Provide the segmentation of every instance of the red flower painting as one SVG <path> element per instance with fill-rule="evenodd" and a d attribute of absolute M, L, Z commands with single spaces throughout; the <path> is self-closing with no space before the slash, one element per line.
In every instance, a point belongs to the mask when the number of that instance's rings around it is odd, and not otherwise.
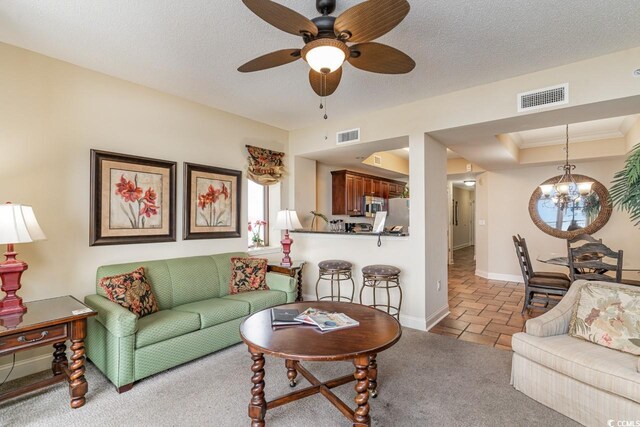
<path fill-rule="evenodd" d="M 229 190 L 224 182 L 220 182 L 220 187 L 214 187 L 214 184 L 209 184 L 205 193 L 201 193 L 197 195 L 199 212 L 200 216 L 208 227 L 228 225 L 225 220 L 225 215 L 228 209 L 229 201 Z"/>
<path fill-rule="evenodd" d="M 145 228 L 145 219 L 158 215 L 157 194 L 154 189 L 150 187 L 145 191 L 137 185 L 138 175 L 135 175 L 133 180 L 129 180 L 122 174 L 119 182 L 115 183 L 115 194 L 122 197 L 121 207 L 123 211 L 130 223 L 132 229 L 141 229 Z"/>

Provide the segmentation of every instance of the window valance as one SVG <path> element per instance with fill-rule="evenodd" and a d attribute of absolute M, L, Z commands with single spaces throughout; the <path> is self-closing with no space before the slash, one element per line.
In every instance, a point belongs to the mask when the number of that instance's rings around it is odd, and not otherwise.
<path fill-rule="evenodd" d="M 247 145 L 246 147 L 248 151 L 249 155 L 248 159 L 249 163 L 248 170 L 248 178 L 257 183 L 263 185 L 272 185 L 280 182 L 285 173 L 283 161 L 284 153 L 270 150 L 263 148 Z"/>

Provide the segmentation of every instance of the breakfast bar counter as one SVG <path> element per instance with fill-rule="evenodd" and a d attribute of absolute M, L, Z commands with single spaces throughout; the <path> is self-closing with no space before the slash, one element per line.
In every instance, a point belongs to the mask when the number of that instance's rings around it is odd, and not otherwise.
<path fill-rule="evenodd" d="M 311 234 L 334 235 L 339 236 L 358 237 L 356 236 L 377 237 L 380 233 L 368 232 L 351 232 L 339 231 L 317 230 L 290 230 L 290 233 Z M 407 237 L 410 235 L 407 233 L 393 233 L 385 232 L 380 235 L 386 237 Z"/>

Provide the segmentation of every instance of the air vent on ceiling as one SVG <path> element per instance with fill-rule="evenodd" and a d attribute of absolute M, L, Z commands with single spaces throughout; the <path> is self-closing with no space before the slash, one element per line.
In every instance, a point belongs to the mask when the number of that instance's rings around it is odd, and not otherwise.
<path fill-rule="evenodd" d="M 377 155 L 374 155 L 373 158 L 373 164 L 377 166 L 381 166 L 382 164 L 382 160 L 381 156 Z"/>
<path fill-rule="evenodd" d="M 518 108 L 518 112 L 523 112 L 557 105 L 568 104 L 568 83 L 521 93 L 517 95 Z"/>
<path fill-rule="evenodd" d="M 336 141 L 338 145 L 347 143 L 356 142 L 360 141 L 360 129 L 358 128 L 356 129 L 342 131 L 338 132 Z"/>

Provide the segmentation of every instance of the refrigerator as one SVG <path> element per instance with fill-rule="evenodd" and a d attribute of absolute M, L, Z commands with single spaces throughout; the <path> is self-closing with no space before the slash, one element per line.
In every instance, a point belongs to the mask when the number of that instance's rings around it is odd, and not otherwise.
<path fill-rule="evenodd" d="M 405 233 L 408 229 L 409 226 L 410 198 L 394 198 L 388 200 L 387 209 L 386 227 L 400 226 L 404 227 Z"/>

